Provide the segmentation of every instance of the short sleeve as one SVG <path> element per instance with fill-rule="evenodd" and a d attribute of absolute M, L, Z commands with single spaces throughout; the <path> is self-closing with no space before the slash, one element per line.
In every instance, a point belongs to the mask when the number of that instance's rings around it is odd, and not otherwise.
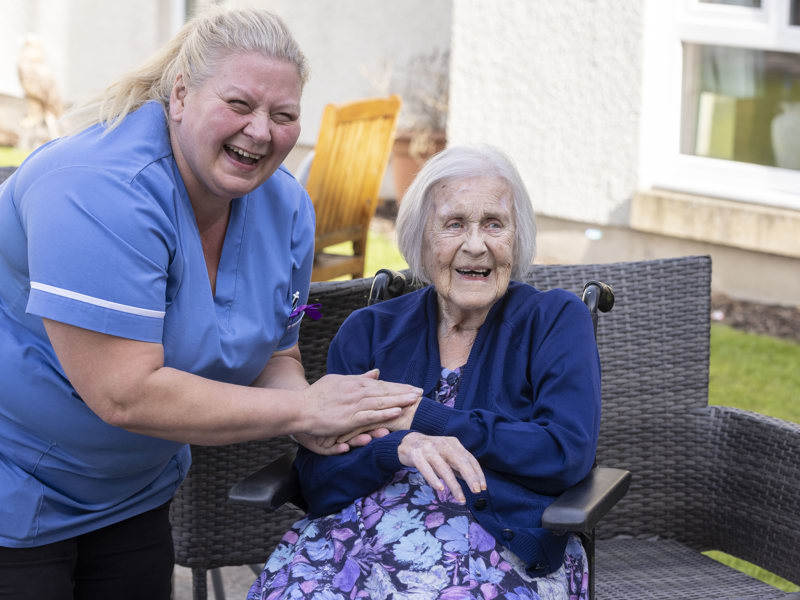
<path fill-rule="evenodd" d="M 308 302 L 310 283 L 313 265 L 314 253 L 315 218 L 312 201 L 304 190 L 293 220 L 293 228 L 291 238 L 291 254 L 290 258 L 291 270 L 290 278 L 291 282 L 290 287 L 293 297 L 291 301 L 293 309 Z M 278 350 L 284 350 L 295 345 L 298 341 L 301 319 L 306 317 L 302 312 L 288 320 L 286 330 L 278 345 Z"/>
<path fill-rule="evenodd" d="M 29 187 L 20 202 L 19 210 L 28 239 L 29 268 L 31 291 L 27 307 L 29 313 L 107 334 L 150 342 L 161 342 L 165 310 L 167 274 L 175 243 L 175 230 L 163 209 L 155 199 L 132 182 L 117 179 L 112 173 L 86 168 L 70 168 L 44 175 Z"/>

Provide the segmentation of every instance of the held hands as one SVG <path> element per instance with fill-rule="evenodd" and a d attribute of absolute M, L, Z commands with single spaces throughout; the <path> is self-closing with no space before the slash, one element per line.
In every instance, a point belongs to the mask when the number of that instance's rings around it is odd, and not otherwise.
<path fill-rule="evenodd" d="M 314 453 L 322 455 L 330 455 L 346 453 L 352 448 L 365 445 L 375 438 L 382 437 L 390 432 L 384 428 L 380 428 L 368 432 L 355 435 L 356 436 L 346 437 L 345 441 L 338 441 L 336 436 L 320 437 L 302 433 L 295 434 L 296 441 Z"/>
<path fill-rule="evenodd" d="M 486 489 L 486 479 L 480 465 L 475 457 L 465 449 L 457 437 L 431 436 L 412 431 L 404 437 L 398 448 L 398 458 L 403 465 L 416 468 L 434 489 L 441 491 L 447 486 L 457 502 L 465 503 L 466 499 L 456 477 L 462 478 L 473 493 L 478 493 Z"/>
<path fill-rule="evenodd" d="M 326 375 L 303 391 L 308 407 L 305 434 L 299 434 L 298 440 L 313 451 L 324 454 L 334 454 L 349 450 L 350 446 L 364 445 L 373 437 L 379 437 L 389 432 L 382 425 L 403 416 L 404 407 L 415 406 L 421 398 L 422 390 L 413 386 L 378 380 L 379 370 L 373 370 L 361 375 Z"/>

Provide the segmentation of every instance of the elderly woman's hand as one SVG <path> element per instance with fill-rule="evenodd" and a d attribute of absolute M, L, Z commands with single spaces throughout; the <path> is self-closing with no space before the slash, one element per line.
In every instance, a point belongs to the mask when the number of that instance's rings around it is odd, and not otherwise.
<path fill-rule="evenodd" d="M 398 448 L 398 456 L 401 463 L 408 467 L 415 467 L 431 486 L 438 491 L 443 491 L 446 485 L 458 503 L 465 503 L 466 499 L 456 477 L 460 477 L 475 494 L 486 489 L 486 479 L 481 467 L 476 458 L 466 450 L 457 438 L 446 436 L 431 436 L 411 431 L 403 439 Z"/>
<path fill-rule="evenodd" d="M 341 454 L 347 452 L 351 449 L 357 447 L 364 446 L 374 438 L 383 437 L 389 433 L 388 429 L 381 428 L 344 437 L 343 441 L 335 436 L 321 437 L 299 433 L 294 436 L 296 441 L 312 452 L 322 455 L 330 455 Z"/>

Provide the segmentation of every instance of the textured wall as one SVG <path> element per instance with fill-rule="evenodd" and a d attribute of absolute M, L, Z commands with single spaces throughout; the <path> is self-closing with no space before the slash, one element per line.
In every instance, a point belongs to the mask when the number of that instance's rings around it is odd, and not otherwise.
<path fill-rule="evenodd" d="M 55 70 L 60 93 L 67 103 L 83 100 L 87 95 L 100 91 L 115 78 L 144 60 L 172 35 L 173 29 L 169 0 L 155 0 L 109 3 L 102 0 L 0 0 L 0 92 L 15 96 L 22 96 L 16 73 L 16 64 L 22 40 L 26 33 L 35 33 L 42 39 L 48 64 Z"/>
<path fill-rule="evenodd" d="M 544 1 L 514 0 L 454 0 L 453 15 L 450 116 L 448 135 L 450 143 L 491 142 L 503 148 L 515 159 L 532 196 L 535 210 L 540 214 L 600 224 L 627 224 L 630 201 L 637 187 L 641 90 L 642 0 L 574 0 Z"/>

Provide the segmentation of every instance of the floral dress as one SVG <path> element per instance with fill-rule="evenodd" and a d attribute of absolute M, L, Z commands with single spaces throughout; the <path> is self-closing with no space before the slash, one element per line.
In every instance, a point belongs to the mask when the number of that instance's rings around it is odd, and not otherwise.
<path fill-rule="evenodd" d="M 572 535 L 569 539 L 561 568 L 545 577 L 529 577 L 520 559 L 496 540 L 477 523 L 466 506 L 456 502 L 447 489 L 436 492 L 415 469 L 404 469 L 397 472 L 391 481 L 375 492 L 354 502 L 337 513 L 314 519 L 303 518 L 285 535 L 248 593 L 247 600 L 268 600 L 306 598 L 312 600 L 394 599 L 429 600 L 437 599 L 586 600 L 588 584 L 588 561 L 580 541 Z M 437 400 L 452 407 L 462 375 L 460 370 L 443 369 L 436 393 Z"/>

